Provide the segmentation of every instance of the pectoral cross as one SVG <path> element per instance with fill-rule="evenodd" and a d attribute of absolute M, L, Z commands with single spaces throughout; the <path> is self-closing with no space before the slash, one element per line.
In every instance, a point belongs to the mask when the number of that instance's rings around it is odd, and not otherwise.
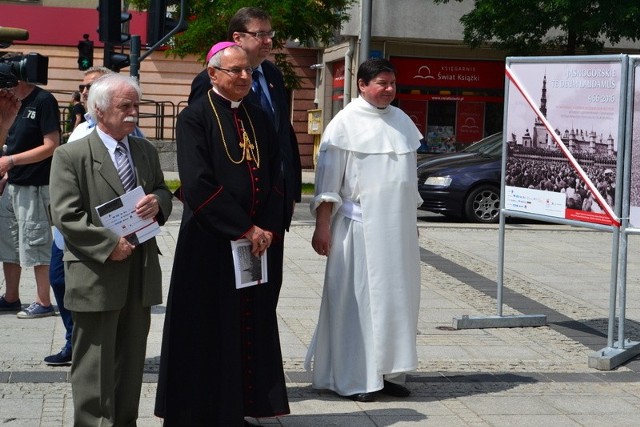
<path fill-rule="evenodd" d="M 246 159 L 249 161 L 253 160 L 252 153 L 253 148 L 254 150 L 254 145 L 252 144 L 246 131 L 243 123 L 242 120 L 239 120 L 241 128 L 242 136 L 242 141 L 240 145 L 241 145 L 245 153 Z"/>

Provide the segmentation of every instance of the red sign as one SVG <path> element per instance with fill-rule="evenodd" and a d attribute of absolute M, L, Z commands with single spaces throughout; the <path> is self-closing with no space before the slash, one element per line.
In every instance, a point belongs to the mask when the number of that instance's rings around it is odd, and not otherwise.
<path fill-rule="evenodd" d="M 484 117 L 485 107 L 484 103 L 470 102 L 457 102 L 457 108 L 456 131 L 456 141 L 462 143 L 470 143 L 482 139 L 484 132 Z"/>
<path fill-rule="evenodd" d="M 399 106 L 414 122 L 419 130 L 424 136 L 425 130 L 427 111 L 427 103 L 423 101 L 415 101 L 399 100 Z"/>
<path fill-rule="evenodd" d="M 345 67 L 344 60 L 340 61 L 336 61 L 333 65 L 333 71 L 332 98 L 334 101 L 338 100 L 342 100 L 344 97 L 344 89 L 345 71 Z"/>
<path fill-rule="evenodd" d="M 503 61 L 479 61 L 451 60 L 420 58 L 407 58 L 393 57 L 389 59 L 396 68 L 396 79 L 398 85 L 421 86 L 451 88 L 461 87 L 495 89 L 503 89 L 505 85 L 505 77 L 504 73 L 505 65 Z"/>
<path fill-rule="evenodd" d="M 98 48 L 104 45 L 98 40 L 97 29 L 99 25 L 99 14 L 95 7 L 90 8 L 48 7 L 46 6 L 1 4 L 0 9 L 0 25 L 4 26 L 24 29 L 29 32 L 29 41 L 15 41 L 16 46 L 21 44 L 55 46 L 76 46 L 79 40 L 83 40 L 83 34 L 87 33 Z M 129 33 L 141 35 L 141 42 L 146 44 L 146 29 L 147 13 L 130 10 L 132 17 L 130 24 Z"/>

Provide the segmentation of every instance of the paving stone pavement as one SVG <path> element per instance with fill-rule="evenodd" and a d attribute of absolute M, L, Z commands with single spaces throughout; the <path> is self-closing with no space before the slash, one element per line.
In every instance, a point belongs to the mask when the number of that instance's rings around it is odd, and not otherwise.
<path fill-rule="evenodd" d="M 302 363 L 316 323 L 321 295 L 325 260 L 314 253 L 310 245 L 313 225 L 306 200 L 298 206 L 291 230 L 286 237 L 284 284 L 279 305 L 280 332 L 292 414 L 284 417 L 256 420 L 263 426 L 342 426 L 599 426 L 640 420 L 640 361 L 634 359 L 611 371 L 599 371 L 588 367 L 587 357 L 607 344 L 612 237 L 610 233 L 574 227 L 513 220 L 506 227 L 503 314 L 546 314 L 548 322 L 546 326 L 525 328 L 453 329 L 453 318 L 468 315 L 492 316 L 497 313 L 495 296 L 498 254 L 498 226 L 450 222 L 439 216 L 418 212 L 422 266 L 422 289 L 418 336 L 419 368 L 407 379 L 412 395 L 405 400 L 380 396 L 375 403 L 358 403 L 340 398 L 331 392 L 312 389 Z M 47 367 L 41 359 L 62 347 L 64 332 L 59 316 L 25 321 L 12 314 L 0 314 L 0 424 L 10 426 L 70 426 L 73 419 L 69 367 Z M 164 311 L 164 304 L 153 308 L 138 426 L 162 426 L 161 420 L 152 415 Z M 640 327 L 640 266 L 632 262 L 628 266 L 625 336 L 637 340 Z M 159 237 L 166 296 L 182 207 L 176 202 L 175 211 Z M 21 287 L 22 304 L 29 304 L 36 293 L 32 270 L 24 269 Z M 629 243 L 630 261 L 637 252 L 637 243 L 632 236 Z M 0 274 L 0 293 L 4 291 L 4 277 Z"/>

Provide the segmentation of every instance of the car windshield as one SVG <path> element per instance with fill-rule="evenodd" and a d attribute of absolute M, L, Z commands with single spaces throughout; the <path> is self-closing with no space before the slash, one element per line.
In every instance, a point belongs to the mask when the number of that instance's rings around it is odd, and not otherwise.
<path fill-rule="evenodd" d="M 498 133 L 489 136 L 467 147 L 460 151 L 470 153 L 477 153 L 483 155 L 493 156 L 497 156 L 501 154 L 502 150 L 502 133 Z"/>

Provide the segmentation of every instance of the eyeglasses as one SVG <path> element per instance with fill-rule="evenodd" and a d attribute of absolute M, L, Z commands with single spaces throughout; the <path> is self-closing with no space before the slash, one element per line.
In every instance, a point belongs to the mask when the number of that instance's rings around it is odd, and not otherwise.
<path fill-rule="evenodd" d="M 274 38 L 276 33 L 274 29 L 269 31 L 265 31 L 253 32 L 245 31 L 242 33 L 247 34 L 248 34 L 260 40 L 270 39 Z"/>
<path fill-rule="evenodd" d="M 85 84 L 87 85 L 81 84 L 80 83 L 79 88 L 80 92 L 83 92 L 85 89 L 85 87 L 88 92 L 91 86 L 91 84 Z"/>
<path fill-rule="evenodd" d="M 234 77 L 241 75 L 243 71 L 249 75 L 251 75 L 253 71 L 252 67 L 240 68 L 242 67 L 226 68 L 215 66 L 214 66 L 215 69 L 223 71 Z"/>

